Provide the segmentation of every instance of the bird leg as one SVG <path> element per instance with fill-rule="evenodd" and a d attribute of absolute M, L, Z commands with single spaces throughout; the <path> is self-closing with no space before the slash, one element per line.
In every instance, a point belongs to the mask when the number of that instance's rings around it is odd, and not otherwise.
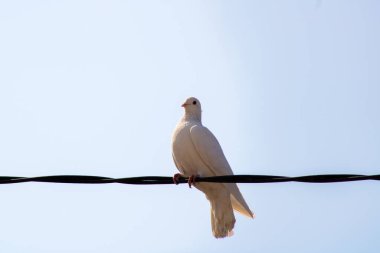
<path fill-rule="evenodd" d="M 177 174 L 174 174 L 173 179 L 174 184 L 178 185 L 179 183 L 180 178 L 184 176 L 183 175 L 179 173 L 175 173 Z"/>
<path fill-rule="evenodd" d="M 185 177 L 181 174 L 179 173 L 175 173 L 177 174 L 174 174 L 173 179 L 173 183 L 177 185 L 180 183 L 180 178 L 181 178 Z M 199 176 L 197 175 L 190 175 L 192 176 L 188 177 L 187 181 L 188 181 L 189 188 L 191 188 L 191 186 L 195 184 L 196 178 Z"/>
<path fill-rule="evenodd" d="M 193 184 L 194 186 L 197 176 L 197 175 L 191 175 L 188 179 L 188 183 L 190 189 Z"/>

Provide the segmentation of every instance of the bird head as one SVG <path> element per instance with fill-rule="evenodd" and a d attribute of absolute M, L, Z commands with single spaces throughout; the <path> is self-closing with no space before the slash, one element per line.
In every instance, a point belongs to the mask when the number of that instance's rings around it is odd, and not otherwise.
<path fill-rule="evenodd" d="M 190 97 L 186 99 L 186 101 L 180 106 L 184 107 L 185 111 L 185 115 L 187 115 L 187 116 L 201 120 L 201 112 L 202 112 L 201 108 L 201 104 L 199 100 L 197 98 L 193 97 Z"/>

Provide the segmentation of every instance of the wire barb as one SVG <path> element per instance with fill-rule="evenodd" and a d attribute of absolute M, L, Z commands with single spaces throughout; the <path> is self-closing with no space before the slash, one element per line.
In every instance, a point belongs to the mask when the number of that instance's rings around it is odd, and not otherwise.
<path fill-rule="evenodd" d="M 380 180 L 380 175 L 336 174 L 328 174 L 324 175 L 313 175 L 294 177 L 263 175 L 233 175 L 225 176 L 203 177 L 197 177 L 196 182 L 224 183 L 268 183 L 291 182 L 318 183 L 329 183 L 344 182 L 368 180 Z M 74 175 L 53 175 L 55 176 L 23 177 L 0 176 L 0 184 L 9 184 L 29 182 L 59 183 L 78 184 L 105 184 L 114 183 L 139 185 L 160 184 L 173 184 L 173 177 L 157 176 L 149 176 L 120 178 L 115 178 L 96 176 Z M 188 183 L 189 178 L 183 177 L 179 177 L 178 183 Z"/>

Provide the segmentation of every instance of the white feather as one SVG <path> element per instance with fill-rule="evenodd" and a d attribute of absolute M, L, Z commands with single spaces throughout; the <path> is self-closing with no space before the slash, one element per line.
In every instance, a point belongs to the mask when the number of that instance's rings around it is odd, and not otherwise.
<path fill-rule="evenodd" d="M 195 98 L 188 98 L 184 104 L 185 110 L 185 114 L 176 127 L 174 131 L 172 141 L 173 159 L 178 170 L 185 176 L 199 175 L 200 176 L 212 176 L 233 175 L 232 170 L 225 156 L 219 143 L 211 131 L 202 125 L 201 120 L 201 106 L 199 101 Z M 235 223 L 235 219 L 233 209 L 249 217 L 253 218 L 254 214 L 252 213 L 235 183 L 205 183 L 197 182 L 194 186 L 198 189 L 204 192 L 211 205 L 211 222 L 213 234 L 216 238 L 220 238 L 232 235 L 232 230 Z"/>

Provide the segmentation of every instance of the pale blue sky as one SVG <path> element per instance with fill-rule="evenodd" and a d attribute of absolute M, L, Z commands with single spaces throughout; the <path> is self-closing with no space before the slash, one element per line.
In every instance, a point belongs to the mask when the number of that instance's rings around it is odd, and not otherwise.
<path fill-rule="evenodd" d="M 379 174 L 380 170 L 380 28 L 380 1 L 171 1 L 0 1 L 0 175 L 5 176 L 34 176 L 64 174 L 75 174 L 120 177 L 151 175 L 172 175 L 177 172 L 171 157 L 171 132 L 183 112 L 180 105 L 186 97 L 195 96 L 202 101 L 204 123 L 218 138 L 236 174 L 268 174 L 289 176 L 328 173 Z M 240 185 L 243 196 L 258 216 L 254 221 L 238 215 L 233 238 L 217 240 L 211 236 L 209 203 L 201 193 L 186 186 L 71 185 L 30 183 L 0 186 L 1 211 L 0 252 L 202 252 L 363 252 L 378 252 L 380 228 L 380 182 L 363 182 L 328 184 L 305 184 L 297 183 Z"/>

